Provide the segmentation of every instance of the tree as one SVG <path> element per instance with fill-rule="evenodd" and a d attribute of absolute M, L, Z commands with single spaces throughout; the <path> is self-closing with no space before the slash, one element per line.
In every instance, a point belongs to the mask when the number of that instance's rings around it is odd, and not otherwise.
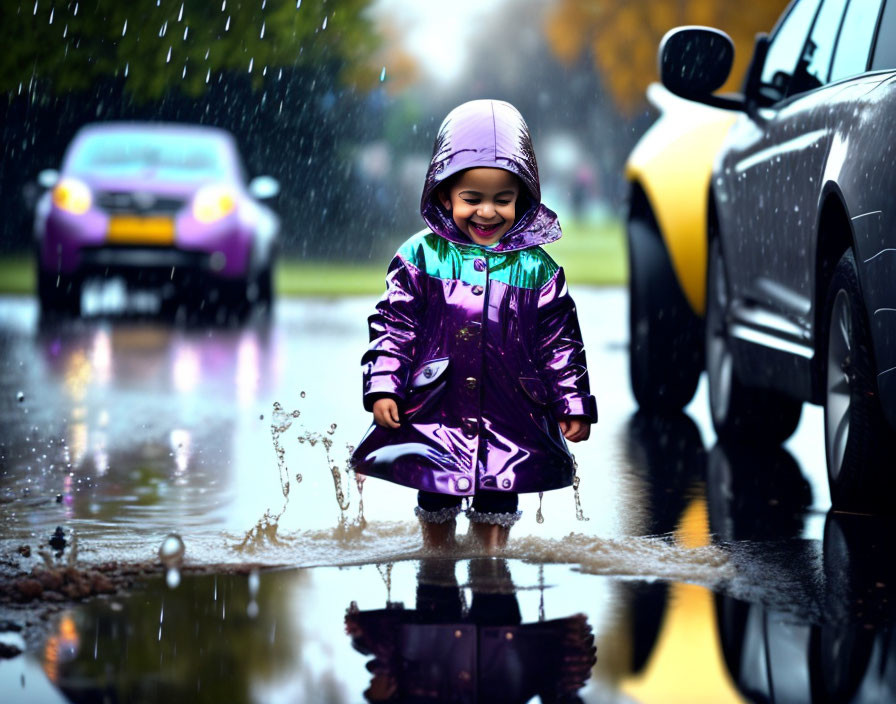
<path fill-rule="evenodd" d="M 379 44 L 371 22 L 365 11 L 371 0 L 266 0 L 251 3 L 240 0 L 162 0 L 156 2 L 122 3 L 112 0 L 88 0 L 57 3 L 23 0 L 14 11 L 4 11 L 3 50 L 0 54 L 0 88 L 11 97 L 33 89 L 37 81 L 55 94 L 87 91 L 103 78 L 122 77 L 128 94 L 139 102 L 160 99 L 173 86 L 192 96 L 200 96 L 222 71 L 249 74 L 255 87 L 260 88 L 267 73 L 285 67 L 309 67 L 336 60 L 342 78 L 369 87 L 377 79 L 373 67 L 366 62 Z"/>

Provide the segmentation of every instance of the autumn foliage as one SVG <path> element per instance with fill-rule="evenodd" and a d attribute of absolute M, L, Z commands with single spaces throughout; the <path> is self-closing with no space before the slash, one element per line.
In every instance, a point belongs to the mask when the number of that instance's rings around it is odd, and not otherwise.
<path fill-rule="evenodd" d="M 769 32 L 786 5 L 786 0 L 755 0 L 749 3 L 737 3 L 724 0 L 557 0 L 554 8 L 546 15 L 546 33 L 551 50 L 563 63 L 572 64 L 588 53 L 619 110 L 630 115 L 643 105 L 645 89 L 650 82 L 657 80 L 657 50 L 662 36 L 671 28 L 682 25 L 707 25 L 726 31 L 735 43 L 735 58 L 731 76 L 722 91 L 738 91 L 750 60 L 756 33 Z"/>

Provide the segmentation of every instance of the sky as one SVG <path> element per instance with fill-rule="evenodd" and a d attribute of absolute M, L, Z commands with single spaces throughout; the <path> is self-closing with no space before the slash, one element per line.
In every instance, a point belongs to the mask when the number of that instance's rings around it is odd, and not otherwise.
<path fill-rule="evenodd" d="M 421 68 L 431 78 L 445 84 L 449 83 L 461 73 L 467 53 L 466 42 L 475 35 L 483 19 L 501 9 L 509 0 L 377 0 L 374 7 L 375 16 L 389 19 L 403 29 L 403 40 L 406 50 L 420 61 Z"/>

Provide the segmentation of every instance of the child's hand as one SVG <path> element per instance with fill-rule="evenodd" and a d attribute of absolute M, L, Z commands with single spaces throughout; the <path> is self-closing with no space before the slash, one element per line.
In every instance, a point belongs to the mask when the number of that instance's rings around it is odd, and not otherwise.
<path fill-rule="evenodd" d="M 572 442 L 580 442 L 588 439 L 590 435 L 590 430 L 591 424 L 582 418 L 576 417 L 570 417 L 559 420 L 560 428 L 565 438 Z"/>
<path fill-rule="evenodd" d="M 373 413 L 375 422 L 382 427 L 397 429 L 400 425 L 398 407 L 394 399 L 390 398 L 381 398 L 374 402 L 373 407 Z"/>

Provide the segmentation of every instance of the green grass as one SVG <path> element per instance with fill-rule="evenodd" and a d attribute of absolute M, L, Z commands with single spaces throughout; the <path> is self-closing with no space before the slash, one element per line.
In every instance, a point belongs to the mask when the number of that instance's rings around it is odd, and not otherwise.
<path fill-rule="evenodd" d="M 570 284 L 605 285 L 625 284 L 627 272 L 623 223 L 613 220 L 596 224 L 572 222 L 563 226 L 564 236 L 557 242 L 547 246 L 548 253 L 564 267 Z M 275 289 L 279 296 L 329 296 L 377 294 L 383 290 L 387 261 L 374 264 L 353 264 L 302 261 L 284 256 L 278 265 L 275 275 Z M 32 294 L 35 289 L 35 270 L 33 258 L 23 255 L 0 256 L 0 294 Z"/>

